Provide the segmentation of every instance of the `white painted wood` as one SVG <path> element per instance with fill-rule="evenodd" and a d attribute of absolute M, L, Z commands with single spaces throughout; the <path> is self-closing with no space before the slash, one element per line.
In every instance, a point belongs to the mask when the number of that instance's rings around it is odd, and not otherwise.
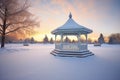
<path fill-rule="evenodd" d="M 83 51 L 87 50 L 87 45 L 84 43 L 83 42 L 80 46 L 78 43 L 57 43 L 56 45 L 56 49 L 64 51 Z"/>
<path fill-rule="evenodd" d="M 88 34 L 92 32 L 92 30 L 80 25 L 73 20 L 72 18 L 72 14 L 70 12 L 69 18 L 65 24 L 60 27 L 59 27 L 50 33 L 55 34 L 55 49 L 57 49 L 63 51 L 84 51 L 88 50 L 87 33 Z M 73 35 L 77 36 L 78 42 L 76 43 L 66 43 L 63 41 L 63 37 L 66 36 L 70 36 L 68 35 Z M 80 38 L 81 34 L 84 34 L 86 38 L 86 42 L 84 43 L 83 44 L 80 40 L 81 36 Z M 61 36 L 60 43 L 57 43 L 56 41 L 57 35 L 60 35 Z"/>

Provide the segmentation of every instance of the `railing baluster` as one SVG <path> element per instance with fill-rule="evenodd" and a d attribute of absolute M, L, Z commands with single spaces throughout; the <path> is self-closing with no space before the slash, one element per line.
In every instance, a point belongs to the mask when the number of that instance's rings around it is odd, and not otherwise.
<path fill-rule="evenodd" d="M 55 48 L 61 50 L 74 51 L 78 51 L 87 50 L 87 45 L 83 43 L 80 45 L 77 43 L 56 43 L 55 46 Z"/>

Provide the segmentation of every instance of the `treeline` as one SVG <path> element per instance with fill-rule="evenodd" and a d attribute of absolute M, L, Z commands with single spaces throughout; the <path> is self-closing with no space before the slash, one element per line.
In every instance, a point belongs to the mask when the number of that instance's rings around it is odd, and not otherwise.
<path fill-rule="evenodd" d="M 24 39 L 17 39 L 16 37 L 12 36 L 6 36 L 6 38 L 5 42 L 8 43 L 21 43 L 25 42 L 34 43 L 49 43 L 53 44 L 54 42 L 53 38 L 51 36 L 50 40 L 46 34 L 45 36 L 42 40 L 41 42 L 35 41 L 33 37 Z M 90 39 L 89 37 L 87 42 L 90 44 L 94 43 L 98 43 L 103 44 L 103 43 L 112 44 L 120 44 L 120 33 L 116 33 L 112 34 L 109 36 L 108 35 L 108 40 L 106 43 L 104 35 L 103 36 L 102 32 L 96 41 L 92 41 L 91 37 Z M 73 39 L 74 40 L 72 40 L 67 37 L 64 39 L 64 42 L 74 43 L 77 42 L 77 41 Z M 86 41 L 83 39 L 80 40 L 82 43 Z M 1 41 L 1 37 L 0 35 L 0 39 Z M 57 42 L 59 42 L 58 40 Z"/>
<path fill-rule="evenodd" d="M 7 36 L 6 35 L 5 43 L 25 43 L 23 42 L 32 43 L 49 43 L 53 44 L 54 42 L 53 38 L 51 36 L 51 39 L 49 40 L 47 35 L 46 34 L 42 41 L 36 41 L 32 36 L 31 38 L 19 39 L 15 36 L 9 36 L 11 35 Z M 0 37 L 0 43 L 1 41 L 1 35 Z"/>
<path fill-rule="evenodd" d="M 5 43 L 10 43 L 14 41 L 18 41 L 16 37 L 12 36 L 8 36 L 7 34 L 5 41 Z M 0 37 L 0 43 L 1 41 L 1 35 Z"/>
<path fill-rule="evenodd" d="M 25 42 L 34 43 L 36 42 L 33 37 L 29 38 L 21 39 L 17 39 L 16 37 L 12 36 L 6 36 L 5 43 L 21 43 Z M 0 37 L 0 43 L 1 41 L 1 35 Z"/>
<path fill-rule="evenodd" d="M 112 44 L 120 44 L 120 33 L 115 33 L 117 34 L 111 34 L 109 37 L 109 42 L 107 43 Z"/>
<path fill-rule="evenodd" d="M 63 42 L 68 43 L 77 43 L 78 41 L 78 40 L 70 39 L 70 38 L 66 36 L 63 40 Z M 44 36 L 46 37 L 44 37 L 42 42 L 45 43 L 54 43 L 55 42 L 52 37 L 49 39 L 51 40 L 49 40 L 47 35 Z M 92 40 L 89 38 L 87 42 L 90 43 L 92 43 Z M 83 39 L 81 39 L 79 40 L 82 42 L 83 43 L 87 41 Z M 61 42 L 59 38 L 58 40 L 55 41 L 59 43 L 60 42 Z"/>
<path fill-rule="evenodd" d="M 105 43 L 112 44 L 120 44 L 120 33 L 116 33 L 112 34 L 108 37 L 108 42 L 105 42 L 105 40 L 103 34 L 101 33 L 97 41 L 97 42 L 101 44 Z"/>
<path fill-rule="evenodd" d="M 52 37 L 50 40 L 49 40 L 46 34 L 45 37 L 44 37 L 42 42 L 45 43 L 49 43 L 53 44 L 54 42 Z"/>

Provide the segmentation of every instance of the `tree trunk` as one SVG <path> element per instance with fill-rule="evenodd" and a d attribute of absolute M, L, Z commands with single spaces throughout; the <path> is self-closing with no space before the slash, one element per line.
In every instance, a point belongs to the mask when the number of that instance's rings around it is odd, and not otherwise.
<path fill-rule="evenodd" d="M 5 44 L 5 33 L 3 33 L 1 37 L 1 48 L 3 48 Z"/>
<path fill-rule="evenodd" d="M 6 33 L 5 35 L 6 29 L 6 20 L 7 22 L 6 13 L 6 9 L 5 11 L 5 17 L 3 23 L 3 31 L 1 37 L 1 47 L 2 49 L 5 45 L 5 37 Z"/>
<path fill-rule="evenodd" d="M 1 37 L 1 48 L 3 48 L 5 44 L 5 34 L 6 36 L 5 32 L 5 28 L 6 24 L 4 24 L 3 29 L 3 31 Z M 4 23 L 5 23 L 5 22 L 4 21 Z"/>

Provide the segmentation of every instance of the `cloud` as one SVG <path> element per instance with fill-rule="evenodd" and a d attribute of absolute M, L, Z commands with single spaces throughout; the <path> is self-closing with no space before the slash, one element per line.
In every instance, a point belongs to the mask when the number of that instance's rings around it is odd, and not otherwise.
<path fill-rule="evenodd" d="M 69 12 L 71 12 L 75 21 L 82 25 L 87 27 L 93 29 L 94 33 L 106 33 L 110 34 L 110 32 L 119 32 L 118 29 L 120 24 L 119 23 L 120 19 L 118 13 L 117 7 L 117 10 L 114 3 L 113 5 L 114 0 L 31 0 L 32 5 L 33 5 L 30 10 L 36 17 L 38 17 L 41 23 L 41 26 L 39 30 L 41 33 L 45 33 L 47 32 L 49 33 L 54 29 L 60 26 L 65 23 L 65 22 L 68 18 Z M 107 31 L 105 30 L 109 28 L 109 31 Z M 114 17 L 113 15 L 114 13 Z M 118 8 L 118 5 L 117 6 Z M 113 11 L 115 12 L 112 12 Z"/>

